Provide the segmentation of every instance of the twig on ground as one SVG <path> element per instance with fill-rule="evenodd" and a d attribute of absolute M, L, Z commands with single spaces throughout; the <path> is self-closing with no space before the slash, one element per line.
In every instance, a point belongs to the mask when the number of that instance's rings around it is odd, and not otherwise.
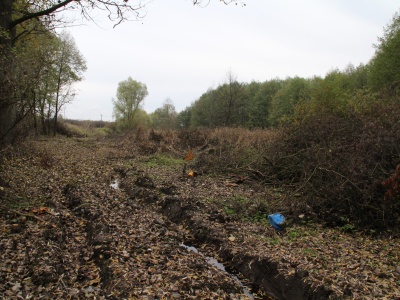
<path fill-rule="evenodd" d="M 11 212 L 15 213 L 22 216 L 28 217 L 32 217 L 42 222 L 45 222 L 45 220 L 39 217 L 32 214 L 25 213 L 19 212 L 15 210 L 8 208 L 4 208 Z"/>

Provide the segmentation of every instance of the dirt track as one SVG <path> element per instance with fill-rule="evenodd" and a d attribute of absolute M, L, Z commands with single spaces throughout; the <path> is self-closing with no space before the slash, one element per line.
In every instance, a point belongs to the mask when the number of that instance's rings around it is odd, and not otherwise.
<path fill-rule="evenodd" d="M 140 156 L 122 142 L 66 139 L 55 139 L 32 142 L 25 148 L 7 158 L 0 180 L 0 192 L 2 209 L 0 222 L 1 232 L 0 295 L 5 299 L 68 299 L 249 299 L 243 288 L 231 275 L 207 263 L 206 256 L 213 257 L 239 272 L 247 277 L 248 288 L 257 287 L 252 291 L 256 299 L 268 299 L 265 293 L 279 299 L 323 299 L 334 298 L 365 299 L 398 299 L 400 295 L 399 243 L 397 239 L 374 240 L 362 235 L 345 235 L 336 230 L 322 228 L 315 224 L 289 226 L 284 233 L 279 234 L 264 220 L 242 220 L 229 213 L 228 207 L 238 199 L 260 199 L 271 196 L 270 192 L 252 183 L 237 183 L 228 176 L 201 176 L 190 178 L 182 177 L 182 165 L 167 165 L 153 162 L 151 157 Z M 196 247 L 202 255 L 189 250 L 181 244 Z M 120 188 L 110 186 L 117 178 Z M 257 294 L 259 288 L 264 292 Z"/>

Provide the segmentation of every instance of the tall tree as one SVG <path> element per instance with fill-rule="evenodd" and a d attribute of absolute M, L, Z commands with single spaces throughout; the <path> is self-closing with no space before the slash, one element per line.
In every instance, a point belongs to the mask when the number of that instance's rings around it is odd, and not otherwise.
<path fill-rule="evenodd" d="M 218 109 L 219 105 L 216 100 L 216 91 L 210 88 L 207 92 L 200 96 L 198 100 L 194 102 L 191 108 L 191 112 L 190 127 L 215 127 L 222 126 L 222 122 L 223 122 L 220 111 Z"/>
<path fill-rule="evenodd" d="M 139 109 L 144 100 L 144 98 L 148 95 L 147 86 L 144 84 L 134 80 L 129 76 L 128 79 L 119 83 L 117 90 L 117 99 L 112 99 L 114 107 L 114 116 L 122 128 L 129 129 L 133 128 L 135 125 L 135 115 Z"/>
<path fill-rule="evenodd" d="M 11 130 L 23 119 L 14 117 L 18 109 L 15 92 L 16 80 L 21 80 L 16 63 L 15 51 L 12 50 L 17 41 L 25 37 L 33 32 L 43 32 L 43 30 L 49 30 L 66 25 L 63 21 L 60 12 L 70 10 L 80 11 L 81 15 L 91 21 L 96 11 L 106 11 L 109 19 L 116 25 L 133 17 L 135 19 L 140 18 L 143 11 L 143 7 L 152 0 L 42 0 L 0 0 L 0 71 L 0 112 L 0 143 L 6 142 L 12 138 Z M 196 0 L 192 0 L 193 5 L 206 5 L 208 1 Z M 225 0 L 221 2 L 226 4 L 240 1 L 234 0 Z"/>
<path fill-rule="evenodd" d="M 250 109 L 250 116 L 251 120 L 250 122 L 250 126 L 257 127 L 266 128 L 270 126 L 269 122 L 269 118 L 271 111 L 271 107 L 272 99 L 276 93 L 281 87 L 283 81 L 279 79 L 273 79 L 273 80 L 262 82 L 258 90 L 252 99 L 252 105 Z"/>
<path fill-rule="evenodd" d="M 383 36 L 379 38 L 376 48 L 375 54 L 370 63 L 369 74 L 369 81 L 372 87 L 377 91 L 386 92 L 392 95 L 398 94 L 400 90 L 400 12 L 396 12 L 390 24 L 385 28 Z"/>
<path fill-rule="evenodd" d="M 6 55 L 6 51 L 0 52 L 0 69 L 4 70 L 0 74 L 1 88 L 0 99 L 0 144 L 5 141 L 12 139 L 21 129 L 26 130 L 29 120 L 33 120 L 36 128 L 35 118 L 34 118 L 38 104 L 38 96 L 37 89 L 41 84 L 43 79 L 48 77 L 51 66 L 50 60 L 54 55 L 56 48 L 49 45 L 54 45 L 58 38 L 48 31 L 45 31 L 41 34 L 33 35 L 29 35 L 19 40 L 14 46 L 11 52 Z M 37 21 L 33 20 L 29 23 L 37 23 Z"/>
<path fill-rule="evenodd" d="M 239 125 L 244 117 L 245 114 L 244 109 L 244 89 L 242 84 L 237 81 L 237 77 L 232 71 L 228 71 L 226 75 L 226 83 L 225 83 L 217 89 L 217 96 L 218 106 L 222 112 L 221 119 L 222 117 L 223 126 L 230 126 Z"/>
<path fill-rule="evenodd" d="M 167 129 L 175 129 L 178 127 L 177 118 L 178 114 L 177 113 L 174 105 L 171 99 L 167 98 L 164 102 L 162 107 L 157 109 L 151 114 L 152 122 L 154 128 Z"/>
<path fill-rule="evenodd" d="M 179 128 L 189 128 L 191 124 L 192 106 L 188 106 L 190 107 L 187 107 L 178 114 L 177 119 Z"/>
<path fill-rule="evenodd" d="M 65 31 L 60 35 L 58 48 L 55 54 L 55 58 L 54 62 L 56 86 L 54 104 L 54 136 L 56 133 L 58 116 L 60 111 L 63 106 L 71 101 L 74 95 L 72 88 L 72 83 L 82 80 L 82 74 L 86 69 L 86 64 L 85 60 L 78 50 L 72 37 Z"/>
<path fill-rule="evenodd" d="M 288 78 L 282 82 L 280 89 L 276 92 L 271 100 L 271 106 L 268 120 L 270 125 L 274 126 L 278 124 L 282 121 L 285 116 L 289 115 L 293 112 L 295 105 L 307 96 L 308 88 L 308 83 L 307 79 L 302 78 L 298 77 Z"/>

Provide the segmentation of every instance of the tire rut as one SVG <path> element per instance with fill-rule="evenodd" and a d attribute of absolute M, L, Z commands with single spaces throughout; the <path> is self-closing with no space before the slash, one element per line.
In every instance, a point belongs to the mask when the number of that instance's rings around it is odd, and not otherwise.
<path fill-rule="evenodd" d="M 238 273 L 242 274 L 250 281 L 252 286 L 258 288 L 270 297 L 262 299 L 288 299 L 292 300 L 309 299 L 328 299 L 331 291 L 322 288 L 314 289 L 308 284 L 303 281 L 304 273 L 296 272 L 295 276 L 288 278 L 282 275 L 279 271 L 278 264 L 272 261 L 263 255 L 250 255 L 243 251 L 238 252 L 236 247 L 231 247 L 226 236 L 226 231 L 220 231 L 222 227 L 228 228 L 229 221 L 225 217 L 218 214 L 210 214 L 206 212 L 207 208 L 200 202 L 173 194 L 169 195 L 165 195 L 162 190 L 153 183 L 149 176 L 141 174 L 142 179 L 137 179 L 134 186 L 124 186 L 128 194 L 133 198 L 147 205 L 154 205 L 160 214 L 162 214 L 175 224 L 182 226 L 190 231 L 190 235 L 183 240 L 184 245 L 192 245 L 202 248 L 207 246 L 211 252 L 211 256 L 219 257 Z M 157 196 L 164 194 L 164 196 Z"/>

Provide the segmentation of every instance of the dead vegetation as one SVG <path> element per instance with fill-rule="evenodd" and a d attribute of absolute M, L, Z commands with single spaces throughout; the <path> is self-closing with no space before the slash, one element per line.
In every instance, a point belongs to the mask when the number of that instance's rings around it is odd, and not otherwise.
<path fill-rule="evenodd" d="M 139 128 L 133 132 L 108 138 L 75 138 L 41 139 L 2 150 L 0 185 L 0 248 L 2 252 L 0 267 L 0 296 L 25 298 L 84 299 L 90 298 L 109 299 L 131 298 L 136 299 L 247 299 L 238 283 L 206 263 L 204 256 L 188 253 L 181 243 L 198 246 L 203 254 L 219 258 L 242 273 L 257 287 L 279 299 L 335 299 L 396 299 L 400 297 L 399 242 L 400 124 L 396 107 L 378 107 L 367 114 L 350 117 L 329 114 L 277 130 L 249 130 L 238 128 L 224 128 L 203 130 L 161 131 Z M 268 223 L 267 214 L 280 211 L 287 217 L 287 230 L 278 235 Z M 110 186 L 116 179 L 123 190 L 118 190 Z"/>
<path fill-rule="evenodd" d="M 30 142 L 24 147 L 12 151 L 3 158 L 0 188 L 2 210 L 0 216 L 0 245 L 2 252 L 0 267 L 0 295 L 6 298 L 107 299 L 131 298 L 136 299 L 247 299 L 240 286 L 228 275 L 207 264 L 205 257 L 188 251 L 180 244 L 195 245 L 205 255 L 217 258 L 244 274 L 257 287 L 279 299 L 338 299 L 365 299 L 369 297 L 395 299 L 399 297 L 398 238 L 391 236 L 373 239 L 361 232 L 345 233 L 350 227 L 326 229 L 306 217 L 308 212 L 297 205 L 293 209 L 296 214 L 285 213 L 289 222 L 286 231 L 278 235 L 268 223 L 265 215 L 287 206 L 288 200 L 283 178 L 270 177 L 269 185 L 262 184 L 269 176 L 265 170 L 263 157 L 271 151 L 277 161 L 288 153 L 273 152 L 278 142 L 284 143 L 281 133 L 224 129 L 196 133 L 145 131 L 107 140 L 79 139 L 52 139 Z M 202 167 L 204 172 L 195 177 L 182 176 L 182 168 L 185 162 L 192 168 Z M 243 146 L 253 151 L 250 159 L 243 161 Z M 218 162 L 225 156 L 233 160 L 229 165 Z M 117 179 L 122 189 L 118 190 L 109 185 Z M 298 183 L 292 180 L 287 187 L 291 193 Z M 193 158 L 186 161 L 188 148 L 192 148 Z M 179 134 L 188 141 L 179 147 Z M 140 146 L 136 138 L 142 137 L 147 147 Z M 143 150 L 148 148 L 152 150 L 147 155 Z M 296 195 L 295 200 L 300 202 L 302 197 Z"/>
<path fill-rule="evenodd" d="M 188 150 L 194 151 L 195 159 L 189 163 L 188 169 L 193 169 L 200 174 L 219 173 L 237 177 L 239 181 L 254 179 L 267 186 L 284 189 L 285 198 L 275 207 L 295 216 L 307 212 L 307 217 L 319 220 L 330 226 L 351 226 L 383 231 L 396 228 L 400 220 L 400 199 L 396 167 L 400 164 L 400 123 L 397 117 L 400 113 L 398 106 L 386 107 L 381 105 L 367 114 L 352 117 L 329 114 L 322 115 L 304 120 L 299 124 L 277 130 L 248 130 L 241 128 L 223 128 L 199 130 L 165 131 L 158 131 L 141 128 L 134 133 L 125 137 L 122 143 L 125 147 L 136 150 L 143 155 L 151 155 L 162 154 L 177 159 L 183 159 Z"/>
<path fill-rule="evenodd" d="M 94 146 L 91 140 L 52 139 L 30 142 L 16 155 L 10 155 L 3 160 L 0 184 L 0 248 L 1 252 L 0 273 L 0 298 L 5 299 L 204 299 L 247 299 L 238 283 L 227 274 L 214 268 L 205 262 L 203 257 L 190 253 L 180 245 L 184 232 L 150 207 L 139 203 L 141 199 L 149 199 L 147 190 L 155 189 L 148 176 L 139 176 L 132 187 L 138 189 L 136 196 L 130 196 L 126 192 L 109 186 L 114 178 L 122 177 L 135 170 L 132 158 L 127 158 L 124 150 L 114 157 L 110 156 L 110 148 L 119 153 L 111 141 L 106 147 L 98 143 Z M 155 193 L 154 200 L 159 199 L 159 194 Z"/>

